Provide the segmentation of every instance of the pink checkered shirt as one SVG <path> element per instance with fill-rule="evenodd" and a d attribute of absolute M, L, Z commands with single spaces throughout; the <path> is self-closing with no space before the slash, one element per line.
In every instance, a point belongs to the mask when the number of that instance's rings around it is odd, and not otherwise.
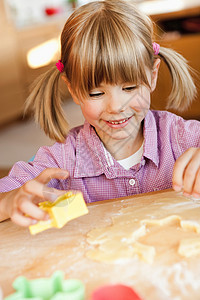
<path fill-rule="evenodd" d="M 67 190 L 71 189 L 76 190 L 81 190 L 87 203 L 126 196 L 158 190 L 172 188 L 172 175 L 174 163 L 178 157 L 190 147 L 200 147 L 200 122 L 195 120 L 185 121 L 180 117 L 165 111 L 149 111 L 144 121 L 144 149 L 142 158 L 140 163 L 127 170 L 126 170 L 107 152 L 92 126 L 86 121 L 84 125 L 72 129 L 69 133 L 65 143 L 56 143 L 50 147 L 41 147 L 37 153 L 33 162 L 26 163 L 21 161 L 16 163 L 10 172 L 9 176 L 5 177 L 0 180 L 0 192 L 6 192 L 19 187 L 29 180 L 37 176 L 44 168 L 57 167 L 68 170 L 70 174 L 69 178 L 65 180 L 60 180 L 52 179 L 48 185 L 55 188 Z"/>

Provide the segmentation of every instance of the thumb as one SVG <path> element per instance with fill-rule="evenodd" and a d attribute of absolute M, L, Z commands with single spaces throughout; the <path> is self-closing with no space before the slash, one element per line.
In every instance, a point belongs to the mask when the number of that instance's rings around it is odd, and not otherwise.
<path fill-rule="evenodd" d="M 46 184 L 51 180 L 54 179 L 61 179 L 63 180 L 69 177 L 69 172 L 66 170 L 58 168 L 50 168 L 46 169 L 35 179 L 43 185 L 42 190 L 43 197 L 47 200 L 53 202 L 61 195 L 65 192 L 54 188 L 51 188 L 45 185 Z"/>
<path fill-rule="evenodd" d="M 56 179 L 65 179 L 69 177 L 69 172 L 66 170 L 58 168 L 48 168 L 46 169 L 40 173 L 40 175 L 35 179 L 39 182 L 43 184 L 46 184 L 51 180 L 55 178 Z"/>

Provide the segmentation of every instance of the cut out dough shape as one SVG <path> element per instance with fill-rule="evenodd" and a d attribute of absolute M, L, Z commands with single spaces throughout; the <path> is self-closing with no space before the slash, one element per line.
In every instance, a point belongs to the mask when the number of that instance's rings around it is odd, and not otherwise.
<path fill-rule="evenodd" d="M 186 257 L 186 258 L 198 255 L 199 253 L 200 255 L 200 237 L 196 238 L 190 239 L 186 239 L 181 241 L 178 249 L 178 253 L 182 256 Z"/>
<path fill-rule="evenodd" d="M 180 226 L 181 219 L 180 216 L 176 215 L 172 215 L 165 218 L 159 219 L 146 219 L 145 221 L 145 219 L 140 222 L 142 224 L 149 226 L 163 226 L 178 225 Z"/>
<path fill-rule="evenodd" d="M 90 250 L 86 254 L 86 256 L 94 260 L 110 263 L 120 260 L 129 259 L 135 257 L 148 263 L 153 263 L 156 253 L 156 247 L 153 245 L 147 245 L 144 240 L 142 243 L 138 240 L 148 237 L 151 228 L 156 228 L 164 230 L 160 237 L 165 237 L 165 229 L 175 227 L 174 231 L 180 230 L 178 232 L 179 235 L 181 229 L 183 233 L 191 232 L 192 238 L 187 239 L 187 238 L 178 241 L 178 251 L 176 250 L 178 254 L 187 258 L 200 253 L 200 235 L 198 236 L 200 232 L 200 224 L 194 221 L 186 220 L 182 220 L 179 215 L 172 215 L 157 219 L 151 219 L 135 220 L 129 215 L 130 219 L 119 216 L 119 223 L 117 217 L 113 218 L 113 224 L 107 227 L 94 229 L 88 233 L 87 238 L 88 243 L 96 247 Z M 124 218 L 125 222 L 121 222 Z"/>
<path fill-rule="evenodd" d="M 100 228 L 98 228 L 94 229 L 88 233 L 87 238 L 88 236 L 87 241 L 91 244 L 102 244 L 108 240 L 108 239 L 112 240 L 113 236 L 117 239 L 124 241 L 130 242 L 134 242 L 146 234 L 146 226 L 144 225 L 140 226 L 139 224 L 136 224 L 136 226 L 126 226 L 128 225 L 123 226 L 123 232 L 122 230 L 122 226 L 117 224 L 116 223 L 113 227 L 113 225 L 105 228 L 106 227 Z M 124 230 L 126 233 L 125 238 L 124 235 Z"/>
<path fill-rule="evenodd" d="M 134 244 L 127 244 L 123 243 L 121 245 L 119 241 L 112 242 L 114 241 L 111 240 L 104 243 L 97 248 L 93 250 L 89 250 L 87 253 L 87 257 L 93 260 L 102 261 L 106 262 L 107 263 L 112 263 L 113 261 L 117 261 L 129 259 L 135 257 L 139 258 L 139 259 L 151 264 L 154 260 L 155 254 L 156 254 L 155 249 L 154 247 L 145 245 L 136 241 Z"/>
<path fill-rule="evenodd" d="M 137 257 L 151 264 L 154 259 L 155 253 L 155 248 L 151 246 L 140 244 L 142 243 L 137 242 L 138 239 L 146 235 L 146 226 L 138 224 L 125 224 L 122 231 L 122 225 L 116 224 L 113 226 L 109 226 L 105 228 L 97 228 L 89 232 L 87 236 L 87 241 L 92 245 L 98 245 L 98 247 L 92 250 L 88 251 L 86 255 L 93 260 L 104 261 L 108 263 L 119 260 L 123 259 L 127 259 L 133 257 Z M 126 233 L 124 236 L 124 231 Z"/>
<path fill-rule="evenodd" d="M 195 221 L 189 220 L 182 220 L 180 223 L 181 227 L 185 230 L 188 231 L 192 231 L 198 233 L 200 233 L 200 224 Z"/>

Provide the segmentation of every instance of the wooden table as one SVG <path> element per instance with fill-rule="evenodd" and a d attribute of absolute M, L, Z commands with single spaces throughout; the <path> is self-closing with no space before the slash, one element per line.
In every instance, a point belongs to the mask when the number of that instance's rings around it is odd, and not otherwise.
<path fill-rule="evenodd" d="M 188 299 L 198 300 L 200 296 L 200 256 L 187 259 L 180 258 L 175 261 L 168 259 L 165 254 L 152 264 L 145 263 L 135 258 L 131 261 L 120 263 L 107 264 L 90 260 L 85 255 L 87 251 L 92 246 L 87 243 L 86 238 L 87 233 L 94 228 L 106 226 L 112 223 L 111 217 L 119 215 L 120 210 L 127 207 L 133 207 L 135 210 L 135 218 L 139 214 L 146 218 L 150 209 L 155 208 L 155 212 L 162 216 L 163 211 L 162 205 L 168 203 L 165 211 L 168 215 L 185 213 L 185 206 L 188 211 L 188 215 L 197 220 L 200 219 L 200 204 L 191 200 L 188 200 L 182 196 L 170 190 L 151 193 L 125 198 L 115 199 L 115 201 L 104 201 L 89 205 L 89 214 L 72 221 L 61 229 L 51 229 L 43 232 L 35 236 L 31 236 L 28 229 L 17 226 L 9 220 L 0 223 L 0 284 L 5 297 L 13 292 L 12 283 L 17 276 L 22 275 L 30 279 L 42 277 L 49 277 L 57 270 L 61 270 L 65 273 L 65 278 L 74 278 L 82 280 L 85 283 L 88 300 L 92 291 L 101 285 L 115 283 L 123 283 L 131 286 L 142 295 L 144 299 L 152 300 L 179 299 L 183 300 Z M 170 253 L 168 248 L 165 253 Z"/>

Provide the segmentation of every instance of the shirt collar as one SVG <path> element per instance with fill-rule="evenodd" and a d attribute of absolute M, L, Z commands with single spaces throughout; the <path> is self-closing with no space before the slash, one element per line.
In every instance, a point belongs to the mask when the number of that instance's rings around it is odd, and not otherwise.
<path fill-rule="evenodd" d="M 106 150 L 95 131 L 95 130 L 86 120 L 83 127 L 80 130 L 77 136 L 76 151 L 76 160 L 74 174 L 74 178 L 87 177 L 91 177 L 98 176 L 104 173 L 108 179 L 115 178 L 118 176 L 122 176 L 126 174 L 126 170 L 122 168 L 119 171 L 119 165 L 109 152 Z M 143 156 L 153 161 L 158 168 L 159 161 L 158 150 L 157 131 L 155 119 L 153 114 L 150 110 L 146 116 L 144 120 L 144 127 L 143 131 L 144 135 L 144 151 Z"/>
<path fill-rule="evenodd" d="M 111 155 L 104 147 L 97 134 L 96 133 L 94 128 L 86 121 L 85 121 L 84 125 L 77 135 L 76 152 L 76 159 L 74 175 L 75 178 L 80 177 L 91 177 L 98 176 L 104 173 L 108 178 L 116 177 L 114 173 L 113 175 L 110 167 L 114 165 L 114 160 Z"/>
<path fill-rule="evenodd" d="M 158 137 L 156 120 L 155 120 L 153 112 L 149 110 L 144 120 L 144 126 L 143 130 L 144 138 L 144 149 L 143 156 L 153 161 L 156 166 L 158 167 L 159 163 L 158 144 Z"/>

